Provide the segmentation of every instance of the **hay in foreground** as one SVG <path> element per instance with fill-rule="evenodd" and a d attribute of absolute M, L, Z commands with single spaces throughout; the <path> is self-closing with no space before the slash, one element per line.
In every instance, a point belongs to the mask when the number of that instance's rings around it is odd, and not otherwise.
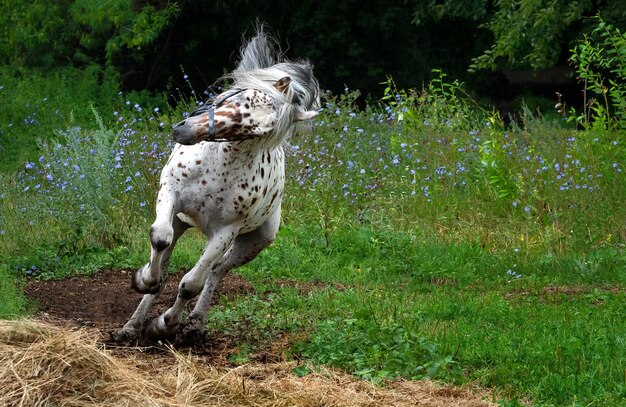
<path fill-rule="evenodd" d="M 185 356 L 173 350 L 168 354 L 148 355 L 128 348 L 122 353 L 108 350 L 99 342 L 98 333 L 84 329 L 65 328 L 38 321 L 0 321 L 0 405 L 7 406 L 208 406 L 436 406 L 489 406 L 490 395 L 463 388 L 437 385 L 429 381 L 397 381 L 380 388 L 341 372 L 326 369 L 301 378 L 291 373 L 295 363 L 262 364 L 248 365 L 232 369 L 219 369 L 202 365 L 192 356 Z"/>

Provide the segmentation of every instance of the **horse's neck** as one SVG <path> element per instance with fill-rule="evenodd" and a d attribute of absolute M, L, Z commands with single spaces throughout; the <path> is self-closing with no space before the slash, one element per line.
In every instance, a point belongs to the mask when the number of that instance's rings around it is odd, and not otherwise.
<path fill-rule="evenodd" d="M 249 141 L 230 143 L 224 143 L 220 145 L 222 151 L 230 162 L 242 160 L 249 161 L 247 164 L 252 164 L 257 162 L 262 164 L 266 163 L 268 164 L 273 161 L 284 161 L 284 151 L 282 143 L 277 145 L 273 145 L 261 142 L 258 140 L 249 140 Z"/>
<path fill-rule="evenodd" d="M 253 139 L 246 142 L 242 142 L 238 144 L 234 142 L 233 146 L 238 148 L 239 151 L 248 153 L 250 155 L 265 153 L 267 154 L 268 152 L 273 155 L 283 153 L 283 143 L 273 143 L 271 140 Z"/>

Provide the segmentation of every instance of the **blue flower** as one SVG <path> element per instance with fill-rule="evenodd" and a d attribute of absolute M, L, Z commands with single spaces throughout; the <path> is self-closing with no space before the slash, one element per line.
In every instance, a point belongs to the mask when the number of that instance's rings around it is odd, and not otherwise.
<path fill-rule="evenodd" d="M 512 277 L 516 279 L 522 278 L 522 275 L 516 272 L 511 269 L 509 269 L 508 271 L 507 269 L 507 274 Z"/>

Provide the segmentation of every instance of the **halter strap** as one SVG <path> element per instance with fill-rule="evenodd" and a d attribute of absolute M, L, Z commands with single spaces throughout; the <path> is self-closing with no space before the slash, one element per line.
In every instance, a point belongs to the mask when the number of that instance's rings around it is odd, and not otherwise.
<path fill-rule="evenodd" d="M 247 90 L 246 88 L 237 88 L 225 93 L 220 97 L 213 100 L 211 104 L 206 104 L 192 112 L 188 117 L 192 117 L 204 114 L 208 114 L 208 137 L 207 141 L 214 142 L 233 142 L 251 139 L 255 137 L 254 134 L 240 137 L 235 140 L 223 138 L 218 139 L 216 136 L 217 134 L 217 130 L 215 126 L 215 110 L 221 106 L 226 100 L 234 96 Z M 184 120 L 174 126 L 184 125 L 186 120 Z"/>
<path fill-rule="evenodd" d="M 246 89 L 237 89 L 224 95 L 220 98 L 213 101 L 213 103 L 209 106 L 208 113 L 208 125 L 209 141 L 216 141 L 216 133 L 214 117 L 215 115 L 215 109 L 220 107 L 223 102 L 232 97 L 244 91 Z"/>

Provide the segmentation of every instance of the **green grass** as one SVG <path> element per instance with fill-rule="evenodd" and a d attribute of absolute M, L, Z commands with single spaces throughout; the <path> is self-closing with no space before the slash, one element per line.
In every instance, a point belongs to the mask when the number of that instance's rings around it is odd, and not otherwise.
<path fill-rule="evenodd" d="M 31 310 L 31 307 L 23 295 L 21 290 L 22 279 L 17 279 L 15 273 L 12 273 L 7 265 L 0 265 L 0 318 L 11 319 L 19 317 L 25 314 Z"/>
<path fill-rule="evenodd" d="M 456 382 L 471 380 L 495 389 L 502 399 L 529 399 L 538 405 L 572 405 L 588 403 L 595 405 L 622 405 L 626 396 L 624 370 L 626 363 L 626 257 L 613 250 L 600 250 L 585 256 L 562 256 L 531 259 L 516 266 L 518 278 L 507 273 L 517 259 L 489 253 L 477 246 L 436 244 L 420 241 L 409 233 L 372 231 L 368 229 L 340 230 L 329 248 L 322 243 L 322 231 L 295 226 L 282 229 L 277 244 L 239 272 L 262 290 L 257 296 L 222 304 L 210 316 L 209 327 L 233 335 L 240 341 L 255 344 L 270 342 L 285 332 L 310 332 L 305 340 L 296 340 L 294 352 L 301 357 L 345 368 L 365 378 L 379 380 L 400 376 L 418 378 L 426 376 Z M 329 283 L 328 287 L 303 296 L 292 289 L 277 289 L 273 283 L 286 280 Z M 263 287 L 272 294 L 264 296 Z"/>
<path fill-rule="evenodd" d="M 256 294 L 221 303 L 209 313 L 207 328 L 231 336 L 240 346 L 232 361 L 244 363 L 250 353 L 288 335 L 292 356 L 313 363 L 330 364 L 377 383 L 397 377 L 415 378 L 430 377 L 453 383 L 472 381 L 493 389 L 506 406 L 522 401 L 538 405 L 626 405 L 626 208 L 626 141 L 621 133 L 598 129 L 577 132 L 527 114 L 519 126 L 507 130 L 493 112 L 479 109 L 462 97 L 457 83 L 445 84 L 443 75 L 421 92 L 387 89 L 386 104 L 355 110 L 351 92 L 329 101 L 313 132 L 292 138 L 287 167 L 287 187 L 281 232 L 275 244 L 239 272 L 255 285 Z M 30 312 L 16 282 L 30 274 L 45 278 L 60 278 L 112 268 L 137 268 L 148 260 L 148 231 L 153 216 L 159 169 L 170 151 L 169 135 L 161 129 L 195 106 L 189 100 L 172 109 L 145 95 L 119 95 L 106 75 L 96 69 L 47 75 L 2 68 L 0 97 L 7 101 L 7 122 L 0 123 L 0 144 L 5 148 L 0 160 L 0 315 L 19 316 Z M 182 239 L 172 258 L 171 270 L 191 269 L 203 248 L 203 238 L 193 231 Z"/>

